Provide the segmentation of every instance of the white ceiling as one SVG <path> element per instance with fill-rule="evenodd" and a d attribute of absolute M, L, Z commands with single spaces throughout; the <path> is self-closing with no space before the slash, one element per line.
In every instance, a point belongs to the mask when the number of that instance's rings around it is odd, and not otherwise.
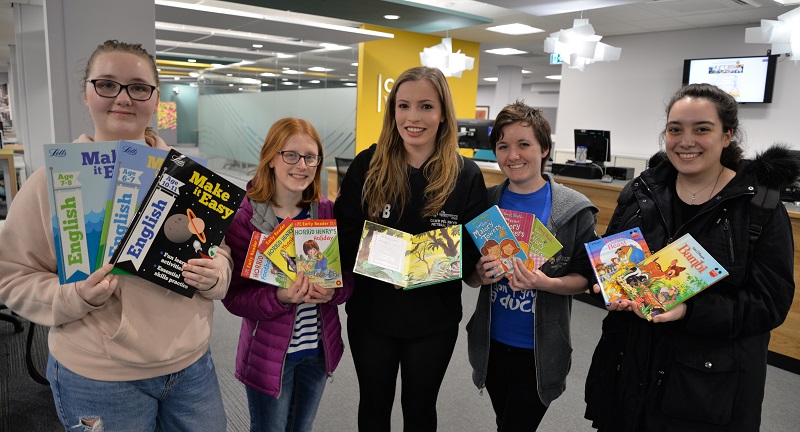
<path fill-rule="evenodd" d="M 496 76 L 498 66 L 513 65 L 531 72 L 523 75 L 523 84 L 550 82 L 545 76 L 559 73 L 561 67 L 548 65 L 548 54 L 543 52 L 543 40 L 552 32 L 571 27 L 573 19 L 582 16 L 589 19 L 598 35 L 609 36 L 739 24 L 751 24 L 756 27 L 761 19 L 773 19 L 797 6 L 783 6 L 772 0 L 605 0 L 601 1 L 581 0 L 558 1 L 540 0 L 425 0 L 428 14 L 445 12 L 491 19 L 491 23 L 430 33 L 439 36 L 479 42 L 482 50 L 506 47 L 516 48 L 529 53 L 516 56 L 503 56 L 481 53 L 479 76 L 481 85 L 491 85 L 482 78 Z M 302 71 L 306 79 L 318 78 L 326 73 L 310 74 L 306 68 L 316 65 L 330 69 L 328 80 L 353 80 L 355 69 L 350 63 L 357 61 L 356 43 L 381 38 L 379 34 L 360 34 L 354 31 L 364 21 L 317 17 L 233 3 L 203 0 L 176 0 L 180 3 L 211 5 L 263 15 L 259 18 L 190 11 L 161 4 L 156 7 L 158 57 L 183 60 L 189 57 L 204 57 L 207 64 L 215 57 L 226 59 L 225 63 L 242 60 L 255 61 L 246 68 L 219 69 L 213 72 L 220 80 L 234 80 L 243 77 L 278 81 L 280 77 L 266 78 L 258 76 L 263 70 L 281 72 L 282 66 Z M 0 73 L 8 69 L 9 45 L 14 43 L 12 0 L 0 0 Z M 484 30 L 487 26 L 521 23 L 546 30 L 538 34 L 511 36 Z M 408 9 L 408 0 L 344 0 L 343 4 L 357 2 L 365 8 L 377 7 L 390 12 L 397 4 Z M 169 24 L 239 31 L 229 36 L 210 35 L 197 28 L 174 30 Z M 162 73 L 196 71 L 204 68 L 177 64 L 173 67 L 162 66 Z M 331 42 L 352 47 L 341 51 L 327 51 L 319 47 L 319 42 Z M 403 15 L 400 20 L 369 23 L 395 28 L 403 28 Z M 17 0 L 13 3 L 42 4 L 42 0 Z M 277 53 L 292 54 L 292 58 L 284 60 L 276 57 Z M 311 20 L 327 28 L 304 25 Z M 241 1 L 245 3 L 269 4 L 269 1 Z M 263 48 L 254 49 L 252 43 L 262 43 Z"/>

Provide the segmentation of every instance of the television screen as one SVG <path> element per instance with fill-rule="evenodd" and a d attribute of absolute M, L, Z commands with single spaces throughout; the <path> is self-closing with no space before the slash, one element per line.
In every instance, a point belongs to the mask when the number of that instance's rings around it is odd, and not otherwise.
<path fill-rule="evenodd" d="M 484 149 L 491 150 L 489 138 L 494 121 L 482 119 L 457 119 L 458 139 L 459 148 L 469 148 L 477 150 Z"/>
<path fill-rule="evenodd" d="M 586 147 L 586 153 L 585 158 L 587 163 L 595 163 L 601 165 L 611 160 L 610 143 L 610 131 L 596 130 L 574 129 L 574 137 L 576 156 L 578 153 L 578 147 Z"/>
<path fill-rule="evenodd" d="M 698 59 L 688 59 L 684 61 L 683 84 L 706 83 L 712 84 L 722 89 L 732 96 L 740 103 L 771 103 L 778 55 L 770 56 L 737 57 Z"/>

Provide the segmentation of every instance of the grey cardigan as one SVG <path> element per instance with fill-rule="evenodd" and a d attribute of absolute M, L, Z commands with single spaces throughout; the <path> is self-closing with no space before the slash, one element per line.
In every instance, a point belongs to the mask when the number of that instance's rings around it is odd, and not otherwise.
<path fill-rule="evenodd" d="M 566 378 L 571 366 L 570 318 L 572 297 L 539 291 L 535 303 L 534 319 L 535 357 L 538 394 L 542 402 L 547 406 L 564 392 L 566 385 Z M 577 272 L 591 281 L 594 276 L 583 243 L 597 239 L 595 231 L 597 208 L 583 195 L 554 181 L 548 173 L 543 176 L 550 183 L 552 192 L 552 207 L 547 227 L 564 247 L 540 269 L 550 277 L 558 277 Z M 489 354 L 492 285 L 482 285 L 480 289 L 475 312 L 467 325 L 469 361 L 473 369 L 473 381 L 480 390 L 485 386 Z M 488 189 L 488 200 L 490 205 L 498 204 L 503 191 L 508 187 L 509 180 Z"/>

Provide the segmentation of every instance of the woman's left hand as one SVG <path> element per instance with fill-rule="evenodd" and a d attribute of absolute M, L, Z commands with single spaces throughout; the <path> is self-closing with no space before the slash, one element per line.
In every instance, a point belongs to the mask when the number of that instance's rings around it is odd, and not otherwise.
<path fill-rule="evenodd" d="M 214 259 L 199 258 L 191 259 L 184 265 L 182 275 L 187 284 L 196 288 L 201 291 L 207 291 L 214 287 L 219 279 L 220 270 Z"/>
<path fill-rule="evenodd" d="M 514 273 L 509 278 L 509 287 L 515 291 L 535 289 L 536 288 L 536 284 L 544 274 L 539 269 L 528 270 L 524 262 L 516 256 L 513 260 L 513 265 Z"/>
<path fill-rule="evenodd" d="M 304 300 L 307 303 L 311 303 L 318 304 L 330 302 L 335 294 L 336 290 L 335 288 L 322 288 L 317 283 L 312 283 L 308 292 Z"/>
<path fill-rule="evenodd" d="M 684 318 L 686 313 L 687 307 L 685 303 L 681 303 L 671 309 L 652 318 L 652 322 L 657 323 L 661 323 L 680 320 Z"/>

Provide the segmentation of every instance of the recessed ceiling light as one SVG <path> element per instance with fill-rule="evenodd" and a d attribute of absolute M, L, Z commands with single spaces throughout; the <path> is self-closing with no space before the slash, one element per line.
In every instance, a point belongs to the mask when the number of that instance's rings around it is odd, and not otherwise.
<path fill-rule="evenodd" d="M 239 87 L 241 88 L 238 88 L 238 91 L 243 91 L 243 88 Z"/>
<path fill-rule="evenodd" d="M 354 77 L 357 75 L 355 74 L 352 73 L 348 74 L 348 76 Z"/>
<path fill-rule="evenodd" d="M 498 78 L 496 77 L 488 77 L 483 79 L 483 80 L 489 82 L 494 82 L 498 81 Z"/>
<path fill-rule="evenodd" d="M 326 72 L 333 71 L 333 69 L 326 68 L 322 67 L 312 67 L 308 68 L 309 71 L 320 72 Z"/>
<path fill-rule="evenodd" d="M 288 78 L 282 78 L 282 81 L 288 81 Z"/>
<path fill-rule="evenodd" d="M 226 76 L 230 77 L 234 75 L 232 73 L 228 73 L 227 72 Z"/>
<path fill-rule="evenodd" d="M 351 47 L 331 43 L 320 43 L 320 45 L 324 48 L 329 51 L 335 51 L 351 49 L 349 48 Z"/>
<path fill-rule="evenodd" d="M 290 81 L 285 81 L 281 83 L 284 85 L 293 85 L 294 83 Z"/>
<path fill-rule="evenodd" d="M 293 55 L 281 53 L 277 53 L 276 56 L 276 57 L 280 59 L 292 58 L 295 56 Z"/>
<path fill-rule="evenodd" d="M 514 35 L 519 35 L 539 33 L 545 31 L 541 29 L 518 23 L 517 23 L 503 25 L 490 27 L 486 28 L 486 30 L 505 34 Z"/>
<path fill-rule="evenodd" d="M 499 49 L 494 49 L 486 50 L 485 52 L 487 53 L 499 55 L 512 55 L 525 54 L 528 52 L 519 50 L 512 48 L 497 48 Z"/>
<path fill-rule="evenodd" d="M 283 73 L 288 74 L 299 74 L 302 73 L 296 70 L 289 69 L 285 69 L 283 72 Z"/>
<path fill-rule="evenodd" d="M 189 76 L 195 78 L 199 77 L 199 73 L 195 72 L 191 72 L 190 71 Z"/>
<path fill-rule="evenodd" d="M 229 87 L 233 87 L 235 85 L 231 83 L 228 84 Z"/>
<path fill-rule="evenodd" d="M 198 60 L 194 59 L 190 59 L 192 58 L 186 60 L 190 63 L 194 63 Z"/>
<path fill-rule="evenodd" d="M 161 72 L 161 69 L 159 68 L 157 68 L 157 72 Z"/>
<path fill-rule="evenodd" d="M 277 76 L 277 74 L 269 72 L 265 72 L 258 75 L 266 77 L 272 77 Z"/>
<path fill-rule="evenodd" d="M 562 75 L 549 75 L 544 78 L 548 79 L 555 80 L 560 80 L 562 79 Z"/>
<path fill-rule="evenodd" d="M 521 72 L 521 73 L 526 74 L 530 74 L 531 72 L 531 71 L 523 69 Z"/>
<path fill-rule="evenodd" d="M 270 85 L 266 83 L 262 83 L 261 86 L 263 87 L 267 87 Z"/>
<path fill-rule="evenodd" d="M 310 80 L 309 83 L 316 84 L 320 83 L 322 81 L 318 80 Z"/>
<path fill-rule="evenodd" d="M 263 48 L 263 45 L 261 44 L 253 44 L 252 47 L 255 48 Z"/>
<path fill-rule="evenodd" d="M 354 67 L 357 67 L 359 65 L 358 62 L 354 62 L 354 63 L 349 64 Z"/>
<path fill-rule="evenodd" d="M 352 87 L 357 85 L 356 83 L 348 82 L 343 84 L 346 86 L 348 86 Z"/>
<path fill-rule="evenodd" d="M 400 16 L 396 15 L 386 14 L 388 15 L 384 15 L 383 17 L 388 20 L 396 20 L 400 18 Z"/>
<path fill-rule="evenodd" d="M 223 65 L 218 63 L 212 63 L 211 66 L 215 68 L 219 68 L 224 66 Z"/>
<path fill-rule="evenodd" d="M 178 81 L 176 80 L 180 80 L 180 77 L 179 76 L 175 76 L 174 79 L 174 80 Z"/>

